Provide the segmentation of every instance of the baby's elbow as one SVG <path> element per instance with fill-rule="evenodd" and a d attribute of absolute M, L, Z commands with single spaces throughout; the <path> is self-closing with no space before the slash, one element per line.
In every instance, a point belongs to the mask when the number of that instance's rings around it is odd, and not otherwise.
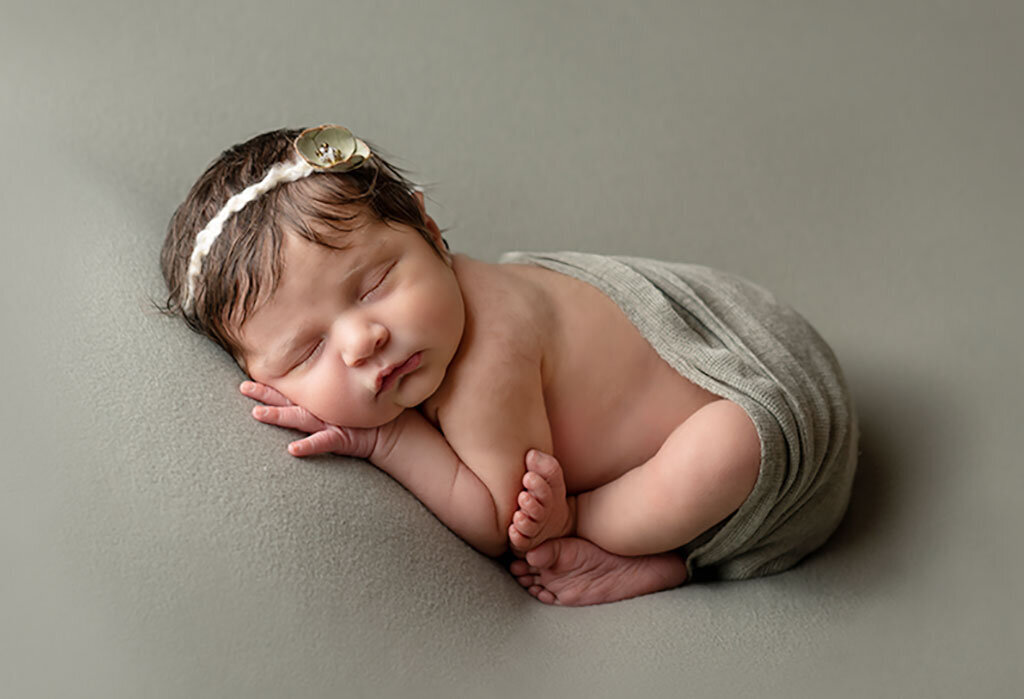
<path fill-rule="evenodd" d="M 497 558 L 503 555 L 508 548 L 507 533 L 500 539 L 493 531 L 482 531 L 482 528 L 478 528 L 473 531 L 464 533 L 462 537 L 466 543 L 479 552 L 491 558 Z"/>
<path fill-rule="evenodd" d="M 482 545 L 477 547 L 480 552 L 492 558 L 498 558 L 505 554 L 508 549 L 507 537 L 500 540 L 495 539 L 484 542 Z"/>
<path fill-rule="evenodd" d="M 478 544 L 474 544 L 475 548 L 489 557 L 497 558 L 509 551 L 509 531 L 513 519 L 514 507 L 508 507 L 509 502 L 500 501 L 492 496 L 492 508 L 490 512 L 491 520 L 487 532 L 483 533 Z"/>
<path fill-rule="evenodd" d="M 502 556 L 509 549 L 508 532 L 508 525 L 502 528 L 499 522 L 499 530 L 488 532 L 481 544 L 479 550 L 486 555 L 495 558 Z"/>
<path fill-rule="evenodd" d="M 474 549 L 487 556 L 494 558 L 501 557 L 509 548 L 508 535 L 508 526 L 502 527 L 495 516 L 493 507 L 488 507 L 486 512 L 478 512 L 471 525 L 468 521 L 463 533 L 463 537 Z"/>

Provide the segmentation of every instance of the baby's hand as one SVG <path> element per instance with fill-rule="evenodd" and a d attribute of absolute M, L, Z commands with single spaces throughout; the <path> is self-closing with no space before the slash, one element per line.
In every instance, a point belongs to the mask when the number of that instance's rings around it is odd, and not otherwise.
<path fill-rule="evenodd" d="M 252 414 L 255 419 L 265 423 L 310 433 L 307 437 L 290 443 L 287 450 L 294 456 L 308 456 L 323 453 L 334 453 L 361 458 L 369 458 L 376 444 L 379 428 L 348 428 L 325 423 L 300 406 L 294 404 L 273 388 L 256 382 L 246 381 L 240 385 L 241 393 L 264 404 L 253 408 Z"/>

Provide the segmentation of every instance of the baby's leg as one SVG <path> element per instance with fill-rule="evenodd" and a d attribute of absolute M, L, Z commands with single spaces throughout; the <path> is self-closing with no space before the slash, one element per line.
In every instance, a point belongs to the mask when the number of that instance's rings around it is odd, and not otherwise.
<path fill-rule="evenodd" d="M 592 542 L 608 552 L 624 556 L 638 556 L 669 551 L 688 542 L 738 509 L 753 489 L 760 468 L 760 441 L 754 425 L 747 414 L 734 402 L 722 399 L 711 403 L 698 410 L 672 432 L 660 449 L 651 459 L 604 486 L 578 495 L 576 501 L 576 535 Z"/>
<path fill-rule="evenodd" d="M 531 595 L 548 604 L 581 605 L 615 601 L 681 585 L 688 578 L 684 560 L 672 551 L 736 511 L 754 487 L 760 466 L 760 442 L 756 429 L 745 412 L 732 402 L 721 399 L 700 409 L 675 430 L 652 459 L 605 486 L 570 499 L 577 537 L 556 538 L 530 548 L 525 560 L 514 561 L 509 568 Z M 540 455 L 538 475 L 553 472 L 555 484 L 562 483 L 561 470 L 551 456 Z M 545 509 L 538 511 L 542 520 Z"/>
<path fill-rule="evenodd" d="M 754 488 L 760 465 L 760 441 L 751 419 L 736 403 L 721 398 L 699 409 L 671 433 L 653 458 L 598 489 L 567 498 L 561 467 L 553 457 L 533 450 L 526 456 L 527 471 L 509 533 L 512 551 L 521 557 L 547 540 L 575 534 L 616 555 L 635 556 L 669 551 L 686 543 L 736 510 Z"/>
<path fill-rule="evenodd" d="M 528 471 L 523 480 L 525 489 L 520 495 L 520 506 L 509 529 L 510 542 L 514 553 L 522 558 L 511 563 L 510 571 L 531 595 L 548 604 L 575 606 L 612 602 L 678 586 L 686 580 L 688 573 L 683 559 L 674 553 L 646 556 L 628 557 L 612 554 L 584 539 L 561 536 L 561 530 L 572 527 L 575 498 L 566 499 L 563 474 L 560 465 L 552 456 L 533 450 L 526 458 Z"/>

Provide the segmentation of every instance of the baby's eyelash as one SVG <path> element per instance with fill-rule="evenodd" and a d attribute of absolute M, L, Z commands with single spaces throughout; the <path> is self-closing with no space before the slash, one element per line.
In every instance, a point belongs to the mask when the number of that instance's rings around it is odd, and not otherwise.
<path fill-rule="evenodd" d="M 301 366 L 305 364 L 315 357 L 323 346 L 325 342 L 325 338 L 321 338 L 308 354 L 295 366 Z"/>
<path fill-rule="evenodd" d="M 391 263 L 385 270 L 381 276 L 368 291 L 361 296 L 361 300 L 364 300 L 372 295 L 384 282 L 395 265 L 395 263 Z"/>

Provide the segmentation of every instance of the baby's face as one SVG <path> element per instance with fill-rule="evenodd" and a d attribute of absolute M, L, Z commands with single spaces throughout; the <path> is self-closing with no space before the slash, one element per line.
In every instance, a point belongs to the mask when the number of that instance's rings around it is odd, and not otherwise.
<path fill-rule="evenodd" d="M 459 346 L 465 323 L 463 298 L 450 261 L 441 258 L 419 233 L 407 227 L 371 220 L 345 238 L 353 245 L 341 251 L 325 248 L 293 235 L 286 235 L 282 245 L 283 271 L 277 291 L 240 328 L 245 364 L 252 379 L 271 386 L 327 423 L 350 427 L 375 427 L 395 419 L 404 409 L 418 405 L 438 389 Z"/>

